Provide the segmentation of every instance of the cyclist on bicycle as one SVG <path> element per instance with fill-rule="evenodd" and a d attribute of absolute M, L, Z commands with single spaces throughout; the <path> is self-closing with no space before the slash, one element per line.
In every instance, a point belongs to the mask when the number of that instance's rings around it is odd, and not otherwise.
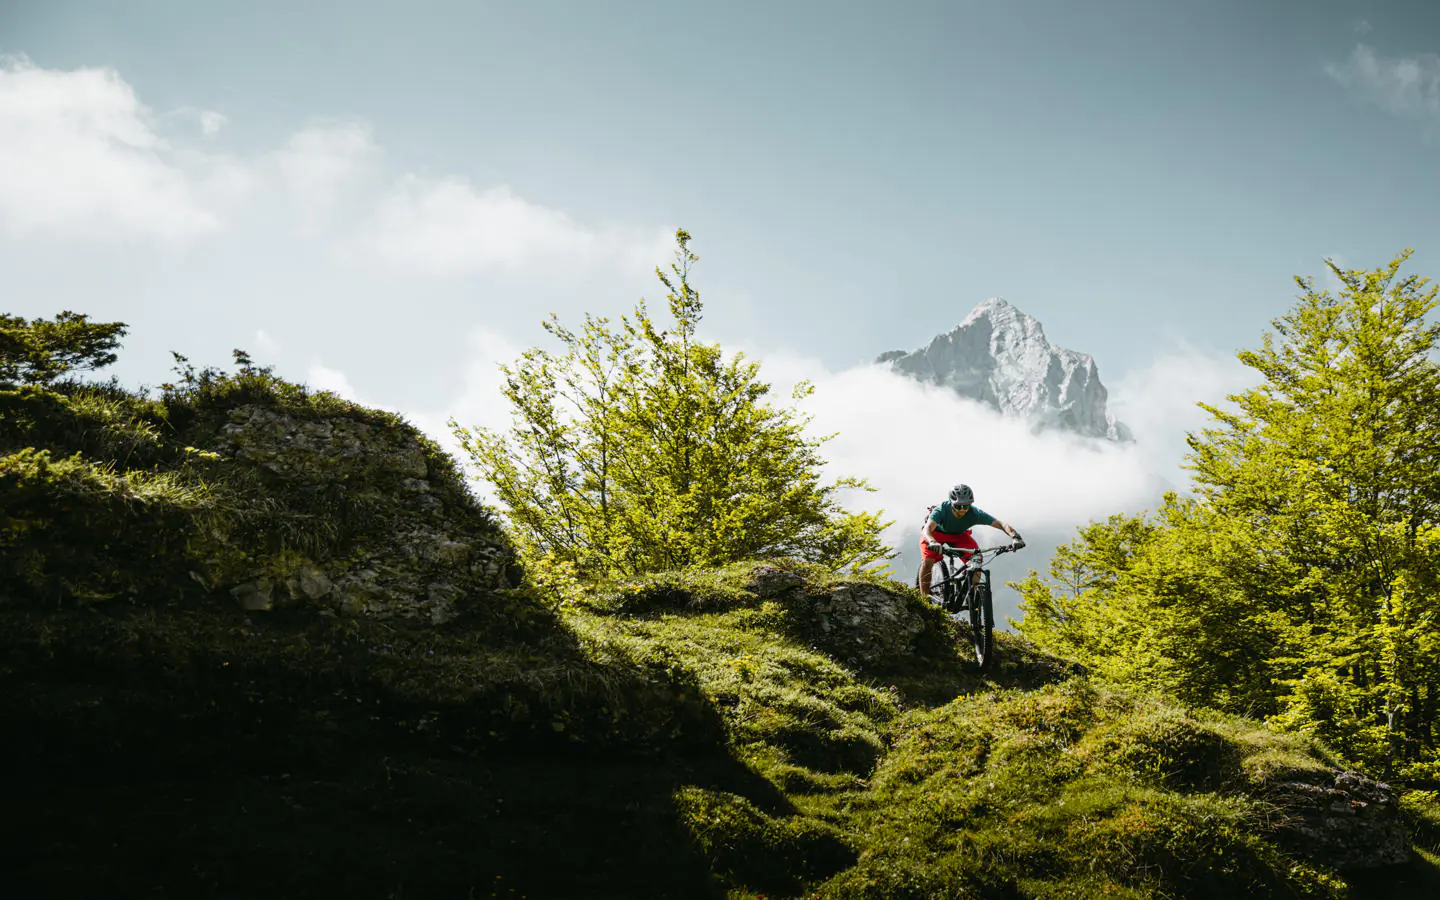
<path fill-rule="evenodd" d="M 1011 537 L 1017 548 L 1024 546 L 1024 541 L 1014 528 L 973 505 L 973 492 L 967 484 L 957 484 L 950 492 L 947 500 L 933 508 L 922 530 L 920 541 L 922 556 L 918 580 L 922 595 L 929 597 L 932 571 L 935 562 L 941 559 L 939 544 L 947 544 L 976 552 L 979 548 L 969 530 L 976 525 L 986 525 L 1002 530 Z"/>

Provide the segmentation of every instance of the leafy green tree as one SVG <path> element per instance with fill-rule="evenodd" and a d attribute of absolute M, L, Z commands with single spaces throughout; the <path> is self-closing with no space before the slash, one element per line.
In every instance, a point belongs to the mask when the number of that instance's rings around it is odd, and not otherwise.
<path fill-rule="evenodd" d="M 837 496 L 842 489 L 872 490 L 865 482 L 847 477 L 825 484 L 819 447 L 831 437 L 807 438 L 808 416 L 769 404 L 770 386 L 759 378 L 759 364 L 696 338 L 703 307 L 688 274 L 695 261 L 686 231 L 678 231 L 676 257 L 669 274 L 657 268 L 674 326 L 662 331 L 642 302 L 618 324 L 587 314 L 579 331 L 568 329 L 553 315 L 544 325 L 564 349 L 556 354 L 534 347 L 502 370 L 513 423 L 508 433 L 449 425 L 482 476 L 493 485 L 521 550 L 532 565 L 568 564 L 585 575 L 623 575 L 773 556 L 800 556 L 838 568 L 877 572 L 894 553 L 879 540 L 886 523 L 878 513 L 844 511 Z M 814 389 L 802 382 L 793 395 L 799 401 Z"/>
<path fill-rule="evenodd" d="M 1052 647 L 1096 654 L 1100 667 L 1117 677 L 1156 683 L 1188 699 L 1269 716 L 1281 727 L 1320 734 L 1353 761 L 1387 774 L 1435 769 L 1440 688 L 1440 597 L 1436 579 L 1440 501 L 1440 367 L 1434 358 L 1440 327 L 1426 322 L 1438 294 L 1425 278 L 1397 276 L 1410 251 L 1374 271 L 1331 269 L 1342 285 L 1337 297 L 1301 277 L 1299 301 L 1264 334 L 1260 348 L 1238 354 L 1263 380 L 1231 398 L 1233 410 L 1203 404 L 1215 423 L 1189 439 L 1197 496 L 1191 501 L 1168 500 L 1138 554 L 1106 560 L 1095 549 L 1124 537 L 1125 523 L 1097 524 L 1067 551 L 1105 573 L 1098 586 L 1073 597 L 1035 577 L 1024 583 L 1027 634 Z"/>
<path fill-rule="evenodd" d="M 119 339 L 128 329 L 124 323 L 91 323 L 86 315 L 64 310 L 52 320 L 30 319 L 0 313 L 0 383 L 46 385 L 74 371 L 99 369 L 115 362 Z"/>

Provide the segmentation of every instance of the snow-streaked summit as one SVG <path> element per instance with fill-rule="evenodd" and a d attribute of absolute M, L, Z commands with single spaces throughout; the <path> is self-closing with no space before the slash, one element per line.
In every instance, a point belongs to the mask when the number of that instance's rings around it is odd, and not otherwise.
<path fill-rule="evenodd" d="M 1107 411 L 1108 392 L 1101 382 L 1092 356 L 1055 346 L 1046 339 L 1040 322 L 1015 308 L 1002 298 L 996 297 L 983 300 L 950 332 L 936 336 L 926 347 L 910 352 L 895 350 L 880 355 L 876 362 L 922 382 L 947 387 L 960 395 L 986 404 L 1005 415 L 1028 419 L 1039 429 L 1058 429 L 1089 437 L 1121 442 L 1133 440 L 1130 430 Z"/>

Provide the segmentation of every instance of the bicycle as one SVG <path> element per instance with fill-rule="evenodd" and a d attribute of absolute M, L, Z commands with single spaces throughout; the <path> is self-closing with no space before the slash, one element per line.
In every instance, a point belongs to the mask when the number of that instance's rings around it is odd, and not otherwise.
<path fill-rule="evenodd" d="M 929 600 L 949 614 L 953 620 L 963 613 L 969 613 L 973 646 L 979 668 L 984 671 L 993 657 L 993 630 L 994 622 L 989 570 L 984 567 L 1004 553 L 1017 551 L 1025 545 L 1021 543 L 973 550 L 940 543 L 941 559 L 936 562 L 940 577 L 932 579 Z M 919 587 L 918 571 L 915 584 Z"/>

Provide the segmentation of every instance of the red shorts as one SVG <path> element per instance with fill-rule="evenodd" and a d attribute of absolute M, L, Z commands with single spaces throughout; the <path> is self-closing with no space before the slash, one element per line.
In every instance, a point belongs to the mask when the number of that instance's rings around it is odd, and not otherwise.
<path fill-rule="evenodd" d="M 979 550 L 978 545 L 969 531 L 956 535 L 945 533 L 937 530 L 932 533 L 936 542 L 971 550 Z M 937 551 L 930 551 L 928 543 L 922 533 L 920 544 L 923 558 L 935 561 L 942 559 L 942 554 Z"/>

